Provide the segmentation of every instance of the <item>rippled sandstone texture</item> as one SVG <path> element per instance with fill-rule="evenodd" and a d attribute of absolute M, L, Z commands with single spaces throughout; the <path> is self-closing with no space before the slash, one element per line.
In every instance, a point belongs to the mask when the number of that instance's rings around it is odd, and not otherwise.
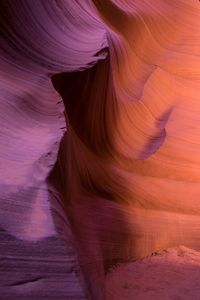
<path fill-rule="evenodd" d="M 108 267 L 117 261 L 126 261 L 144 257 L 157 250 L 182 244 L 199 250 L 200 214 L 199 200 L 200 190 L 199 96 L 200 78 L 200 5 L 198 1 L 176 0 L 125 1 L 119 0 L 107 1 L 94 0 L 36 1 L 1 1 L 0 25 L 1 35 L 0 87 L 1 91 L 1 145 L 0 149 L 1 185 L 1 227 L 20 240 L 36 241 L 58 234 L 67 247 L 72 247 L 74 264 L 79 264 L 80 290 L 82 285 L 89 299 L 104 299 L 104 276 Z"/>

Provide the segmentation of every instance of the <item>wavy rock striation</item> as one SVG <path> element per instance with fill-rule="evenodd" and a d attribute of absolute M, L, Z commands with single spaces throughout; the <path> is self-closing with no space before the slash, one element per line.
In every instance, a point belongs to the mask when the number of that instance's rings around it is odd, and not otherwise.
<path fill-rule="evenodd" d="M 58 236 L 66 248 L 72 247 L 71 258 L 76 266 L 76 278 L 81 294 L 75 298 L 104 299 L 105 273 L 110 266 L 117 261 L 127 261 L 144 257 L 155 251 L 182 244 L 199 250 L 200 212 L 199 200 L 200 186 L 199 102 L 200 72 L 200 7 L 198 1 L 174 0 L 128 0 L 101 0 L 13 1 L 1 2 L 0 29 L 0 77 L 1 105 L 0 114 L 1 130 L 0 165 L 1 199 L 0 226 L 18 240 L 34 242 L 53 236 Z M 66 297 L 72 300 L 72 295 L 66 292 Z"/>

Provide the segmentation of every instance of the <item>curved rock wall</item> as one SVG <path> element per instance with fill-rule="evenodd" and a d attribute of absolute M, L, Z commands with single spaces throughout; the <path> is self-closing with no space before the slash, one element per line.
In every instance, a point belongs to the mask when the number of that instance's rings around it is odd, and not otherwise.
<path fill-rule="evenodd" d="M 176 0 L 127 1 L 117 0 L 87 0 L 21 1 L 2 1 L 0 18 L 1 38 L 1 56 L 0 85 L 2 101 L 0 113 L 1 131 L 0 163 L 1 169 L 1 226 L 17 238 L 35 241 L 58 233 L 68 247 L 66 235 L 73 235 L 74 258 L 81 266 L 85 291 L 89 291 L 88 298 L 104 299 L 104 276 L 108 267 L 117 261 L 124 261 L 144 257 L 157 250 L 181 244 L 197 249 L 200 245 L 199 238 L 200 225 L 199 208 L 200 185 L 199 156 L 200 150 L 199 137 L 199 127 L 200 47 L 200 7 L 198 1 Z M 49 207 L 50 199 L 54 222 Z M 49 197 L 49 189 L 54 197 Z M 62 138 L 59 151 L 58 146 Z"/>

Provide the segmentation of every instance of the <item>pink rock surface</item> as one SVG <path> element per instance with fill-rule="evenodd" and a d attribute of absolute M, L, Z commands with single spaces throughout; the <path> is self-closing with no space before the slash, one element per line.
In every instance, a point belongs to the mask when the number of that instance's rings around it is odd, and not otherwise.
<path fill-rule="evenodd" d="M 129 0 L 102 0 L 16 1 L 6 0 L 1 2 L 0 23 L 1 36 L 0 63 L 0 91 L 1 95 L 0 110 L 0 189 L 1 197 L 0 226 L 18 240 L 35 242 L 57 234 L 68 249 L 69 240 L 73 245 L 73 262 L 81 267 L 78 273 L 79 282 L 84 288 L 83 297 L 100 300 L 105 296 L 105 272 L 115 261 L 126 261 L 145 257 L 155 251 L 181 245 L 196 249 L 200 249 L 200 206 L 199 202 L 200 192 L 199 94 L 200 82 L 200 7 L 198 1 L 178 0 Z"/>

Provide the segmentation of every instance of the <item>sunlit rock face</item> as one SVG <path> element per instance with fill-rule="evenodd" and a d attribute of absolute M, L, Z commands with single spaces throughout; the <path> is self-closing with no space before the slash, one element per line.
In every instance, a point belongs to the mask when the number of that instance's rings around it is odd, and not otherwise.
<path fill-rule="evenodd" d="M 3 1 L 1 5 L 1 67 L 0 71 L 1 107 L 0 113 L 1 131 L 0 163 L 1 169 L 1 226 L 18 239 L 36 241 L 58 233 L 68 248 L 68 235 L 72 236 L 75 262 L 79 262 L 82 272 L 80 281 L 87 296 L 96 300 L 104 298 L 104 275 L 109 266 L 118 261 L 125 261 L 144 257 L 157 250 L 182 244 L 199 250 L 200 216 L 199 196 L 200 192 L 199 96 L 200 80 L 200 6 L 198 1 L 177 0 L 125 1 L 120 0 L 52 1 Z"/>

